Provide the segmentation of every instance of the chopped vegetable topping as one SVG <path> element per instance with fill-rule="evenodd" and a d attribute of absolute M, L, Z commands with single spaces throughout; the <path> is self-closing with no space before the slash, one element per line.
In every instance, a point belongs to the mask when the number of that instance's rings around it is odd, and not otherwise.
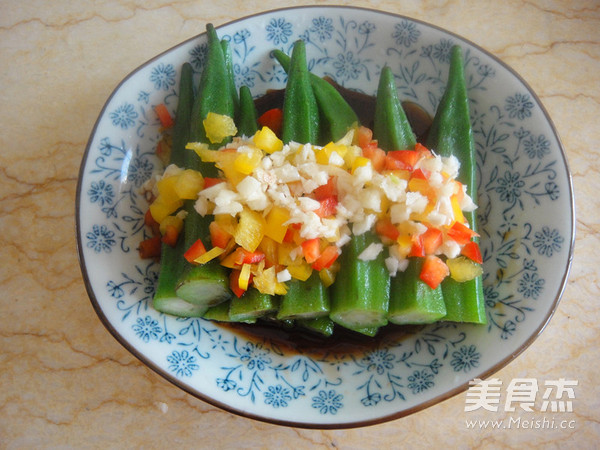
<path fill-rule="evenodd" d="M 229 144 L 218 150 L 211 150 L 204 144 L 190 143 L 187 148 L 197 153 L 203 161 L 215 163 L 221 174 L 221 178 L 204 178 L 197 172 L 170 166 L 156 183 L 156 199 L 150 207 L 151 218 L 163 229 L 175 233 L 180 224 L 173 214 L 185 200 L 195 199 L 195 209 L 202 216 L 215 215 L 210 227 L 211 249 L 206 249 L 200 240 L 185 253 L 188 261 L 199 265 L 218 257 L 221 264 L 234 270 L 232 285 L 236 294 L 254 286 L 264 293 L 284 293 L 286 280 L 307 280 L 314 269 L 321 272 L 328 284 L 333 283 L 337 266 L 335 262 L 352 235 L 373 231 L 379 235 L 381 243 L 372 244 L 359 255 L 360 260 L 372 260 L 385 250 L 387 268 L 392 276 L 406 268 L 410 257 L 426 257 L 421 278 L 434 288 L 450 273 L 446 261 L 459 257 L 475 264 L 482 262 L 478 244 L 472 239 L 478 236 L 469 227 L 463 213 L 476 208 L 463 185 L 456 180 L 460 164 L 454 156 L 442 157 L 419 144 L 414 150 L 398 150 L 386 153 L 378 147 L 370 129 L 363 127 L 351 130 L 340 141 L 321 146 L 291 142 L 285 145 L 266 124 L 253 137 L 237 137 Z M 461 279 L 477 273 L 463 262 L 454 266 Z M 214 132 L 230 133 L 229 124 L 214 116 L 213 126 L 229 130 Z M 276 126 L 277 112 L 264 117 L 264 122 Z"/>

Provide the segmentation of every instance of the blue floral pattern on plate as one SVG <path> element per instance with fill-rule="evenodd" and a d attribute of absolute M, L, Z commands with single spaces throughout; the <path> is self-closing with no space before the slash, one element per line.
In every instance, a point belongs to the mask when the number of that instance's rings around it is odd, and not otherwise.
<path fill-rule="evenodd" d="M 219 27 L 217 32 L 232 45 L 236 83 L 248 85 L 255 96 L 285 84 L 286 75 L 269 53 L 274 47 L 289 52 L 296 38 L 306 40 L 310 70 L 320 75 L 329 75 L 345 87 L 374 95 L 379 73 L 385 64 L 393 69 L 401 99 L 414 101 L 433 114 L 444 89 L 451 45 L 458 44 L 463 47 L 478 165 L 478 215 L 485 272 L 484 283 L 488 324 L 484 326 L 444 323 L 409 329 L 403 336 L 373 341 L 372 345 L 349 350 L 296 351 L 280 345 L 277 340 L 242 333 L 233 328 L 195 318 L 183 319 L 158 314 L 151 305 L 159 268 L 157 263 L 138 259 L 136 247 L 148 235 L 142 220 L 148 203 L 139 189 L 161 166 L 153 151 L 160 137 L 159 124 L 151 108 L 162 102 L 173 112 L 177 103 L 177 81 L 181 64 L 189 60 L 198 77 L 206 60 L 206 36 L 197 36 L 148 62 L 123 81 L 108 100 L 93 131 L 81 168 L 78 189 L 77 232 L 83 271 L 90 297 L 101 319 L 119 341 L 153 369 L 192 394 L 237 413 L 267 421 L 311 427 L 348 427 L 395 418 L 467 386 L 469 380 L 496 371 L 529 343 L 549 320 L 564 288 L 572 254 L 574 213 L 571 182 L 562 147 L 549 119 L 530 88 L 509 69 L 485 51 L 455 35 L 408 18 L 371 10 L 342 7 L 301 7 L 268 12 Z"/>

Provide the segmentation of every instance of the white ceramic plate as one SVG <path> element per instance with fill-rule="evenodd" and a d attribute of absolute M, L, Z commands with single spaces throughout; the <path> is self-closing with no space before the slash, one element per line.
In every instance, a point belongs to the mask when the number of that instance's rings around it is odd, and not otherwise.
<path fill-rule="evenodd" d="M 160 128 L 151 106 L 164 102 L 173 112 L 177 102 L 177 83 L 180 65 L 187 60 L 200 72 L 206 52 L 204 33 L 154 58 L 126 77 L 107 101 L 94 128 L 81 165 L 77 195 L 77 231 L 81 266 L 91 301 L 103 323 L 116 339 L 145 364 L 189 393 L 232 412 L 272 423 L 317 428 L 340 428 L 367 425 L 397 418 L 431 405 L 466 389 L 470 380 L 491 375 L 525 349 L 544 328 L 556 308 L 566 282 L 572 256 L 574 233 L 574 206 L 571 180 L 561 143 L 547 113 L 527 84 L 506 65 L 474 44 L 439 28 L 405 17 L 372 10 L 343 7 L 302 7 L 261 13 L 217 28 L 218 36 L 231 40 L 237 84 L 247 84 L 255 96 L 285 84 L 285 74 L 269 53 L 275 47 L 288 52 L 296 38 L 306 39 L 310 70 L 320 75 L 330 75 L 344 86 L 374 95 L 381 66 L 388 64 L 395 72 L 400 98 L 416 102 L 433 114 L 445 84 L 451 44 L 463 46 L 478 161 L 479 217 L 485 273 L 484 279 L 488 325 L 482 326 L 442 323 L 420 328 L 402 337 L 374 341 L 371 345 L 352 349 L 335 347 L 316 352 L 292 350 L 270 338 L 250 335 L 200 319 L 179 319 L 159 314 L 151 306 L 159 264 L 139 259 L 136 247 L 148 235 L 142 223 L 147 205 L 138 188 L 161 167 L 154 153 Z"/>

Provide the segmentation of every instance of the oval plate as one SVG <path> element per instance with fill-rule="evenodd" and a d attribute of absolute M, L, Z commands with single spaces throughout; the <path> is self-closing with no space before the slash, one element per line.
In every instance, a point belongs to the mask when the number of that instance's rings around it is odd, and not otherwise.
<path fill-rule="evenodd" d="M 284 87 L 285 73 L 269 54 L 274 47 L 288 52 L 296 38 L 306 39 L 308 62 L 313 73 L 332 76 L 340 85 L 374 95 L 380 70 L 385 63 L 393 69 L 401 99 L 416 102 L 432 114 L 445 86 L 451 45 L 460 44 L 463 49 L 478 163 L 478 213 L 485 273 L 484 280 L 488 324 L 484 326 L 442 323 L 419 328 L 400 338 L 374 340 L 372 345 L 354 350 L 333 349 L 302 353 L 280 345 L 276 340 L 244 334 L 232 328 L 199 319 L 179 319 L 159 314 L 151 307 L 159 264 L 139 259 L 136 247 L 147 235 L 142 221 L 147 204 L 139 189 L 144 182 L 161 168 L 154 152 L 161 133 L 152 106 L 162 102 L 175 111 L 179 67 L 187 60 L 200 72 L 207 52 L 204 33 L 150 60 L 124 79 L 106 102 L 91 135 L 80 169 L 76 203 L 77 236 L 82 272 L 91 301 L 103 324 L 124 347 L 157 373 L 194 396 L 234 413 L 278 424 L 316 428 L 344 428 L 374 424 L 407 415 L 463 391 L 474 378 L 485 378 L 512 360 L 540 334 L 558 305 L 570 268 L 574 238 L 574 205 L 571 179 L 561 144 L 549 117 L 533 91 L 516 73 L 486 51 L 454 34 L 409 18 L 373 10 L 345 7 L 301 7 L 266 12 L 217 27 L 219 37 L 231 40 L 237 85 L 246 84 L 257 97 L 268 89 Z"/>

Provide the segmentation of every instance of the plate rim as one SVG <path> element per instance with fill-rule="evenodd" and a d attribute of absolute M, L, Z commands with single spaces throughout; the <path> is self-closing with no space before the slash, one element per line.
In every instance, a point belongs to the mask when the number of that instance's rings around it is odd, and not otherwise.
<path fill-rule="evenodd" d="M 82 181 L 92 142 L 100 122 L 110 102 L 124 84 L 138 72 L 174 50 L 205 35 L 206 31 L 195 35 L 161 52 L 130 71 L 113 89 L 101 109 L 90 133 L 80 164 L 76 189 L 75 208 L 76 244 L 79 266 L 88 297 L 100 321 L 115 340 L 144 365 L 178 388 L 202 401 L 238 416 L 276 425 L 308 429 L 350 429 L 381 424 L 408 416 L 449 399 L 467 390 L 470 383 L 463 383 L 441 394 L 407 409 L 370 419 L 339 423 L 299 422 L 279 419 L 250 412 L 218 400 L 193 388 L 161 368 L 139 350 L 118 331 L 109 320 L 103 310 L 92 287 L 84 257 L 81 226 L 81 213 Z M 509 364 L 526 350 L 538 338 L 548 325 L 558 307 L 566 288 L 573 261 L 576 232 L 576 214 L 572 175 L 561 138 L 553 121 L 538 95 L 524 78 L 515 71 L 512 67 L 489 51 L 461 35 L 426 21 L 397 13 L 366 7 L 339 5 L 301 5 L 264 10 L 214 26 L 216 30 L 243 21 L 266 15 L 295 10 L 321 10 L 330 9 L 362 11 L 408 20 L 442 32 L 480 51 L 502 66 L 525 87 L 537 103 L 553 134 L 557 141 L 566 175 L 571 216 L 569 246 L 565 269 L 556 295 L 548 312 L 539 325 L 519 347 L 509 355 L 473 378 L 486 379 Z"/>

